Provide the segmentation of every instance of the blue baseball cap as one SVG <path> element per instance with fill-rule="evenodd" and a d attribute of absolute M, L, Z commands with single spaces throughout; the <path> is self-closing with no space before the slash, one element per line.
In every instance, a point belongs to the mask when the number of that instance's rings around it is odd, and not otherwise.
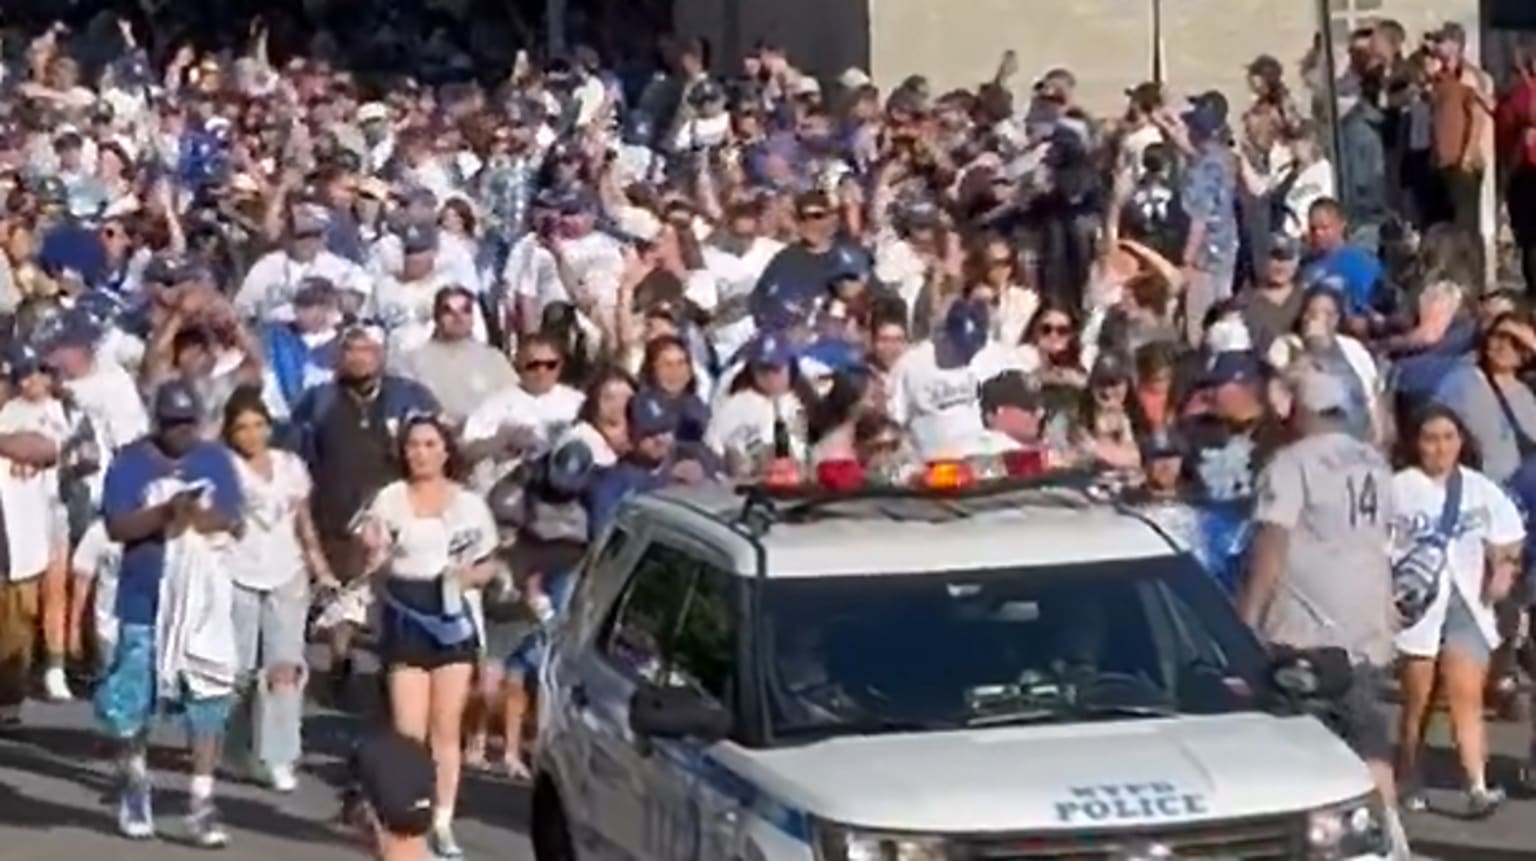
<path fill-rule="evenodd" d="M 845 244 L 840 244 L 834 249 L 830 276 L 832 282 L 851 279 L 863 280 L 870 275 L 870 263 L 866 254 L 860 250 Z"/>
<path fill-rule="evenodd" d="M 438 246 L 438 232 L 435 225 L 417 222 L 411 222 L 401 226 L 400 237 L 403 253 L 409 255 L 428 253 L 436 250 Z"/>
<path fill-rule="evenodd" d="M 943 342 L 953 352 L 953 356 L 961 364 L 968 364 L 987 344 L 989 337 L 989 320 L 986 306 L 979 302 L 963 300 L 952 304 L 944 320 L 943 333 Z"/>
<path fill-rule="evenodd" d="M 312 307 L 329 303 L 335 300 L 337 289 L 332 281 L 322 276 L 308 276 L 301 280 L 299 286 L 292 299 L 292 304 L 296 307 Z"/>
<path fill-rule="evenodd" d="M 579 440 L 572 440 L 560 446 L 550 453 L 547 464 L 546 479 L 551 489 L 563 494 L 572 495 L 579 493 L 586 487 L 595 467 L 595 460 L 591 449 L 586 443 Z"/>
<path fill-rule="evenodd" d="M 640 439 L 675 432 L 678 422 L 677 413 L 669 399 L 653 391 L 642 390 L 631 399 L 628 414 L 629 425 L 628 429 L 631 439 Z"/>
<path fill-rule="evenodd" d="M 772 280 L 761 285 L 754 291 L 750 302 L 754 320 L 760 330 L 782 331 L 807 322 L 811 315 L 811 309 L 802 292 L 792 289 L 782 281 Z"/>
<path fill-rule="evenodd" d="M 6 366 L 7 376 L 14 385 L 34 374 L 48 371 L 40 354 L 30 346 L 24 345 L 17 345 L 6 358 Z"/>
<path fill-rule="evenodd" d="M 203 415 L 201 398 L 191 384 L 184 379 L 174 378 L 161 384 L 156 390 L 153 401 L 153 418 L 158 425 L 198 421 Z"/>
<path fill-rule="evenodd" d="M 1246 350 L 1232 350 L 1217 353 L 1210 361 L 1202 381 L 1206 386 L 1214 387 L 1236 383 L 1256 383 L 1263 378 L 1263 364 L 1253 352 Z"/>
<path fill-rule="evenodd" d="M 100 328 L 86 311 L 74 309 L 59 316 L 46 332 L 40 333 L 40 339 L 44 351 L 50 351 L 69 348 L 93 348 L 101 336 Z"/>
<path fill-rule="evenodd" d="M 795 357 L 795 351 L 788 338 L 780 332 L 770 330 L 759 334 L 754 340 L 746 352 L 747 361 L 752 365 L 778 367 L 788 367 Z"/>

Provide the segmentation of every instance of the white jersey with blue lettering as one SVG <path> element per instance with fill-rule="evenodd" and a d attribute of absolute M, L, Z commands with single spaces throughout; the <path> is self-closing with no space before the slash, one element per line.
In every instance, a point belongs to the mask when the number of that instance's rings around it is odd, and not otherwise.
<path fill-rule="evenodd" d="M 933 342 L 915 344 L 892 368 L 888 389 L 888 414 L 911 433 L 920 454 L 927 459 L 949 455 L 960 455 L 964 446 L 984 431 L 980 407 L 980 387 L 983 382 L 1010 369 L 1030 373 L 1038 366 L 1038 356 L 1029 347 L 1010 347 L 994 342 L 989 343 L 964 366 L 948 369 L 939 367 Z"/>

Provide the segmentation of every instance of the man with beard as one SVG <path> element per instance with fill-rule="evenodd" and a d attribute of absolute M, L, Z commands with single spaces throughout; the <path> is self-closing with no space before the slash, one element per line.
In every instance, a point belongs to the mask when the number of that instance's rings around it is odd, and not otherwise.
<path fill-rule="evenodd" d="M 410 415 L 439 411 L 432 393 L 415 381 L 384 373 L 382 335 L 375 329 L 358 326 L 342 334 L 335 380 L 308 391 L 295 409 L 290 423 L 297 445 L 315 480 L 311 503 L 314 522 L 332 570 L 344 583 L 362 575 L 365 561 L 359 542 L 354 541 L 351 528 L 354 517 L 381 487 L 398 477 L 394 435 L 401 422 Z M 332 681 L 342 691 L 351 673 L 350 648 L 354 624 L 363 620 L 348 619 L 332 627 Z"/>

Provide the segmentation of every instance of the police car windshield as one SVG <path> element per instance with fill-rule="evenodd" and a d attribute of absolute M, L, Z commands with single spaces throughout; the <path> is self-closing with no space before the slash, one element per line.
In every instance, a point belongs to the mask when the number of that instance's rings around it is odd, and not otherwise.
<path fill-rule="evenodd" d="M 1030 722 L 1068 722 L 1231 712 L 1258 709 L 1265 663 L 1261 648 L 1239 622 L 1225 596 L 1191 558 L 1167 558 L 927 574 L 770 580 L 765 586 L 765 662 L 775 739 L 786 744 L 834 735 L 990 726 Z"/>

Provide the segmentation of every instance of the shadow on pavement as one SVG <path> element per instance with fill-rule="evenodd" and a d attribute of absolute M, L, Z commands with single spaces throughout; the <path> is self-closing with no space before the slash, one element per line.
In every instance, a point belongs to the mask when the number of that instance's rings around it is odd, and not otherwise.
<path fill-rule="evenodd" d="M 117 834 L 115 819 L 104 806 L 96 809 L 81 809 L 40 799 L 18 791 L 15 787 L 0 782 L 0 825 L 33 829 L 72 828 L 113 835 Z M 70 767 L 19 746 L 6 745 L 0 748 L 0 769 L 25 771 L 73 781 L 93 789 L 99 788 L 94 778 L 100 777 L 88 769 Z"/>
<path fill-rule="evenodd" d="M 1448 861 L 1523 861 L 1532 857 L 1532 850 L 1496 849 L 1481 849 L 1469 847 L 1464 844 L 1457 844 L 1424 840 L 1413 840 L 1412 847 L 1414 853 Z"/>
<path fill-rule="evenodd" d="M 0 742 L 0 770 L 31 774 L 77 785 L 100 795 L 100 804 L 94 809 L 83 809 L 24 796 L 13 787 L 0 784 L 0 825 L 15 825 L 30 828 L 80 828 L 112 835 L 117 833 L 111 799 L 117 783 L 98 735 L 90 731 L 40 727 L 23 730 Z M 283 835 L 295 840 L 346 843 L 344 837 L 324 822 L 288 815 L 270 804 L 226 792 L 218 798 L 220 814 L 229 825 L 242 830 Z M 156 802 L 157 817 L 167 823 L 187 809 L 185 789 L 163 790 L 166 772 L 184 771 L 185 757 L 172 747 L 156 746 L 151 749 L 152 768 L 158 771 Z M 175 828 L 167 836 L 175 842 Z"/>

